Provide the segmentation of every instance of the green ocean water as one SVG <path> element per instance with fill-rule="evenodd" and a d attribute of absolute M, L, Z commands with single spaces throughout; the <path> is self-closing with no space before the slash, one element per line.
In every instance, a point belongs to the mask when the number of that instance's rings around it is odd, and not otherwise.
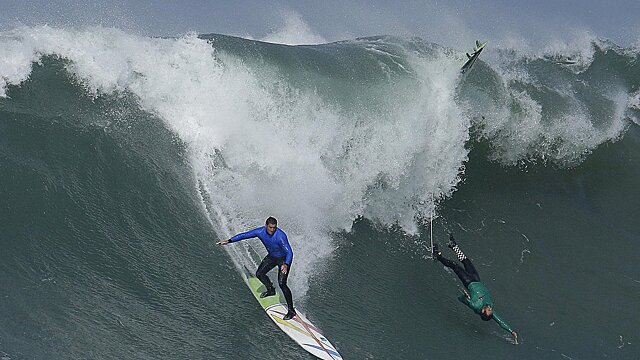
<path fill-rule="evenodd" d="M 312 358 L 271 323 L 244 284 L 237 268 L 252 265 L 262 250 L 257 240 L 230 248 L 216 247 L 214 241 L 262 223 L 271 214 L 290 237 L 295 255 L 290 280 L 297 306 L 318 326 L 346 359 L 451 359 L 471 356 L 482 359 L 639 359 L 640 312 L 639 224 L 640 132 L 638 125 L 638 52 L 597 41 L 577 54 L 521 54 L 518 49 L 489 52 L 464 79 L 456 74 L 464 54 L 422 40 L 376 37 L 323 45 L 288 47 L 217 35 L 176 39 L 139 38 L 105 28 L 76 31 L 44 28 L 3 33 L 0 45 L 6 94 L 0 100 L 0 359 L 215 359 Z M 428 257 L 432 225 L 434 241 L 443 244 L 452 231 L 491 291 L 497 312 L 517 330 L 522 340 L 517 347 L 494 322 L 486 323 L 456 300 L 461 288 L 456 276 Z M 565 65 L 557 58 L 570 55 L 583 61 Z"/>

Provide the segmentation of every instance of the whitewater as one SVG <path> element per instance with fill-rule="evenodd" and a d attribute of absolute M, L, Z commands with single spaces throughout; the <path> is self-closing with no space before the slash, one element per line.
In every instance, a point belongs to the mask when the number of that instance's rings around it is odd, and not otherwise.
<path fill-rule="evenodd" d="M 596 351 L 594 357 L 637 358 L 638 313 L 633 310 L 639 294 L 637 260 L 637 198 L 640 85 L 639 52 L 594 37 L 537 50 L 489 47 L 465 77 L 458 72 L 468 49 L 454 49 L 420 39 L 376 36 L 323 44 L 290 46 L 216 34 L 161 38 L 142 37 L 109 28 L 61 29 L 44 26 L 19 28 L 0 34 L 0 98 L 2 141 L 4 232 L 3 279 L 6 289 L 2 317 L 9 325 L 0 332 L 0 354 L 5 358 L 255 358 L 280 352 L 262 347 L 274 342 L 291 358 L 308 358 L 264 318 L 236 272 L 254 267 L 264 252 L 257 242 L 215 248 L 215 241 L 263 224 L 267 216 L 275 216 L 288 235 L 295 254 L 290 284 L 297 302 L 346 358 L 448 358 L 459 353 L 445 341 L 473 348 L 486 346 L 500 358 L 584 357 Z M 468 315 L 455 300 L 455 279 L 429 260 L 431 223 L 437 241 L 444 241 L 447 232 L 456 232 L 481 264 L 496 298 L 524 338 L 523 345 L 513 349 L 506 335 Z M 578 294 L 593 282 L 613 286 L 593 299 L 580 298 L 565 304 L 558 295 L 566 287 Z M 615 322 L 602 327 L 603 318 L 575 320 L 600 311 L 592 305 L 616 304 Z M 561 335 L 580 323 L 573 340 L 558 335 L 549 340 L 544 331 L 564 326 Z M 28 291 L 55 295 L 53 310 L 30 297 Z M 579 269 L 594 269 L 566 284 L 558 279 Z M 30 193 L 38 205 L 15 213 Z M 244 337 L 256 343 L 237 354 L 233 351 Z M 93 316 L 87 309 L 103 305 L 107 313 Z M 231 341 L 209 333 L 212 326 L 220 334 L 234 334 Z M 126 261 L 111 265 L 110 254 L 120 254 Z M 105 242 L 98 250 L 91 234 L 98 233 Z M 187 326 L 186 334 L 159 330 Z M 69 215 L 53 221 L 55 210 Z M 140 339 L 119 345 L 127 335 Z M 80 338 L 94 330 L 101 336 Z M 381 336 L 389 339 L 376 346 L 375 339 Z M 156 328 L 144 324 L 150 315 Z"/>

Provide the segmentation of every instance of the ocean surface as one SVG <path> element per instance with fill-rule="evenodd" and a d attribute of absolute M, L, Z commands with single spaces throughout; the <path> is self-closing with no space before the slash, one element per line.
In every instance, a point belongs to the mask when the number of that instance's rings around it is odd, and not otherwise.
<path fill-rule="evenodd" d="M 220 248 L 214 242 L 263 224 L 270 215 L 288 235 L 295 254 L 289 281 L 297 307 L 313 321 L 347 359 L 640 359 L 640 51 L 596 38 L 540 49 L 492 47 L 491 41 L 473 68 L 463 76 L 458 72 L 473 44 L 434 44 L 421 39 L 375 36 L 319 45 L 287 46 L 216 34 L 163 38 L 141 37 L 110 28 L 59 29 L 45 26 L 20 28 L 0 34 L 0 359 L 313 359 L 274 326 L 251 295 L 241 276 L 242 267 L 254 268 L 265 251 L 257 239 Z M 497 312 L 521 335 L 519 346 L 493 322 L 484 322 L 456 299 L 462 289 L 457 277 L 430 258 L 430 241 L 444 244 L 451 231 L 491 291 Z M 445 246 L 444 256 L 455 258 Z"/>

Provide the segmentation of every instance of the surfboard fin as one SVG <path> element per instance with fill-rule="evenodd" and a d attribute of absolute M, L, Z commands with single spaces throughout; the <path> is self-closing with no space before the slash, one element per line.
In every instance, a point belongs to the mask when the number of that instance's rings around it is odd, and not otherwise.
<path fill-rule="evenodd" d="M 481 45 L 481 44 L 477 39 L 476 41 L 476 47 L 480 47 Z"/>
<path fill-rule="evenodd" d="M 468 53 L 466 53 L 466 55 L 468 58 L 469 60 L 472 56 Z"/>

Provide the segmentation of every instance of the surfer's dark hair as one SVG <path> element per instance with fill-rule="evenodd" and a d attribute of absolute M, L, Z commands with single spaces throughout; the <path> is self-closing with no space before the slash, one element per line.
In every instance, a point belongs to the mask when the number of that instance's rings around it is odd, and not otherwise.
<path fill-rule="evenodd" d="M 277 221 L 273 216 L 272 218 L 271 216 L 267 218 L 265 224 L 268 225 L 270 224 L 278 226 L 277 225 Z"/>
<path fill-rule="evenodd" d="M 491 320 L 493 318 L 493 314 L 489 315 L 485 314 L 486 313 L 481 313 L 480 316 L 482 319 L 482 320 L 487 321 Z"/>

